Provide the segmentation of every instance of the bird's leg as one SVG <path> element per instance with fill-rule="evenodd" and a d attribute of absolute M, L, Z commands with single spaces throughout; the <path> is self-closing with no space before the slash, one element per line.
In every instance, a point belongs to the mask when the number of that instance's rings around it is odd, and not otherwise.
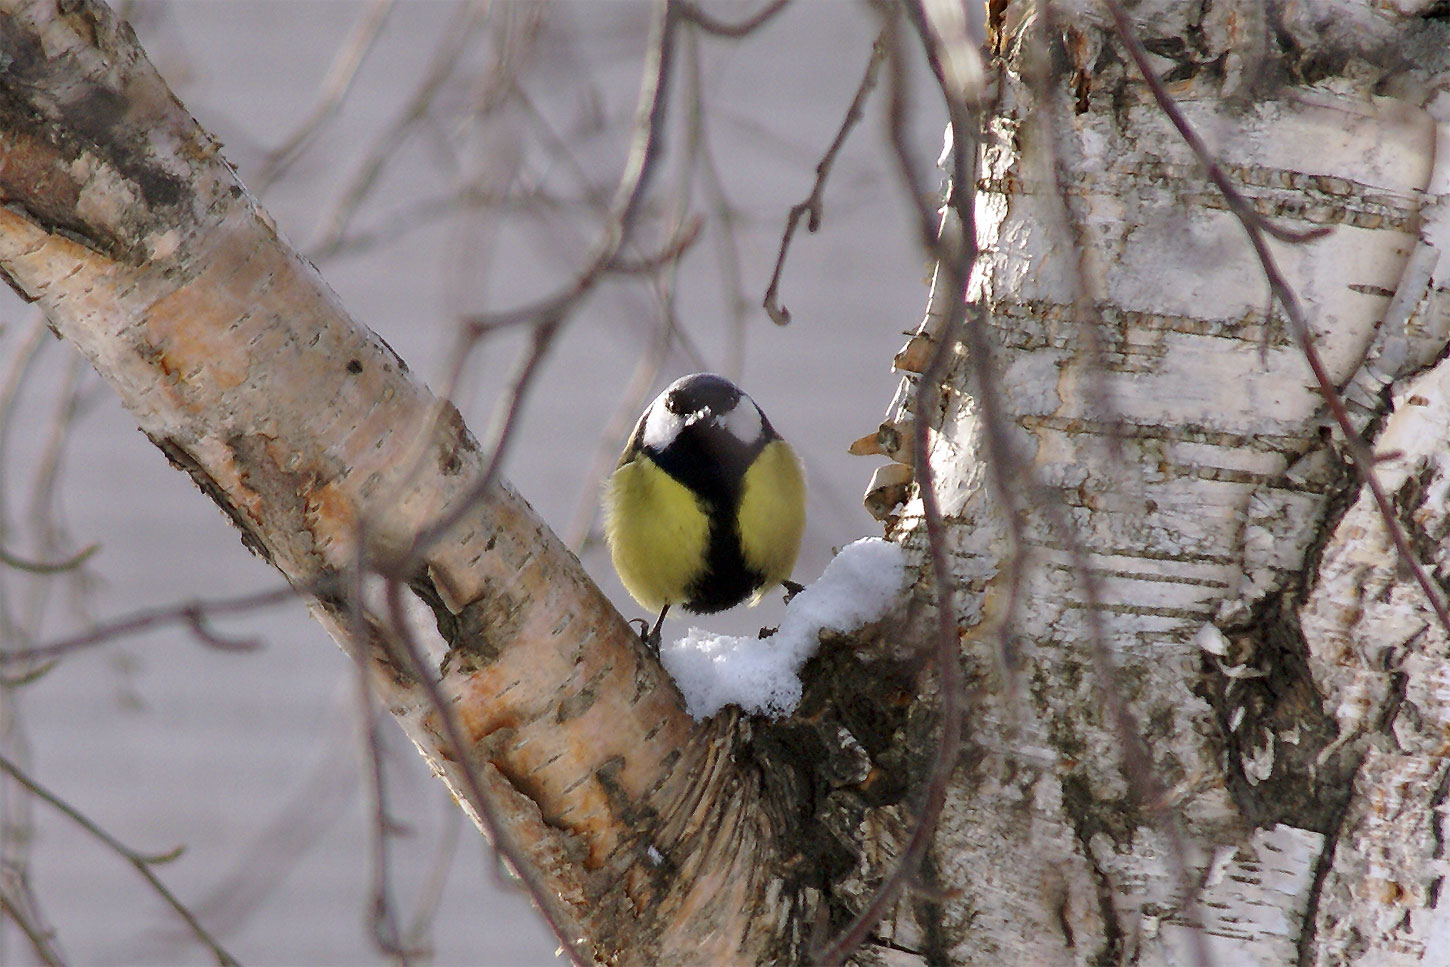
<path fill-rule="evenodd" d="M 661 630 L 663 622 L 670 606 L 666 604 L 662 608 L 657 620 L 647 635 L 642 635 L 642 639 L 645 645 L 658 655 L 661 649 Z"/>
<path fill-rule="evenodd" d="M 788 580 L 784 580 L 781 585 L 785 588 L 785 595 L 784 599 L 787 604 L 799 593 L 804 590 L 804 586 L 798 583 Z"/>

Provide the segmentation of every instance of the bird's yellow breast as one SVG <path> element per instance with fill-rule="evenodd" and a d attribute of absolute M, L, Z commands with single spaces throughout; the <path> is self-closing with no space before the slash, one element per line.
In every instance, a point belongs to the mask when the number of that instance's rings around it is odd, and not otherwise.
<path fill-rule="evenodd" d="M 776 439 L 766 445 L 745 474 L 738 515 L 742 554 L 747 566 L 763 575 L 761 593 L 789 579 L 798 555 L 805 521 L 805 486 L 800 462 L 794 451 L 784 440 Z"/>
<path fill-rule="evenodd" d="M 667 604 L 685 600 L 687 590 L 704 568 L 706 548 L 709 537 L 709 520 L 695 494 L 641 454 L 616 469 L 607 486 L 604 499 L 606 533 L 615 569 L 626 589 L 645 609 L 657 612 Z"/>

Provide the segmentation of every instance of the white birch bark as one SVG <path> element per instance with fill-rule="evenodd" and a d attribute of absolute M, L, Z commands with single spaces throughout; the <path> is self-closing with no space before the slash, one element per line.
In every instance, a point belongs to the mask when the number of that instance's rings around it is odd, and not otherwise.
<path fill-rule="evenodd" d="M 1382 521 L 1329 427 L 1323 399 L 1281 312 L 1266 320 L 1268 285 L 1241 226 L 1151 97 L 1095 2 L 1058 3 L 1059 36 L 1048 37 L 1039 3 L 989 5 L 1000 101 L 989 119 L 975 211 L 981 252 L 967 297 L 985 307 L 1001 396 L 1021 468 L 987 466 L 980 390 L 960 355 L 933 423 L 937 494 L 950 527 L 964 659 L 980 690 L 966 729 L 970 754 L 955 779 L 933 853 L 934 882 L 954 889 L 937 903 L 903 903 L 895 928 L 951 963 L 1190 963 L 1203 951 L 1221 964 L 1450 963 L 1450 912 L 1439 905 L 1446 868 L 1444 814 L 1450 779 L 1450 639 L 1397 561 Z M 1319 350 L 1380 455 L 1395 455 L 1377 467 L 1424 562 L 1445 579 L 1450 402 L 1444 353 L 1450 328 L 1450 32 L 1428 4 L 1135 3 L 1130 11 L 1179 105 L 1259 212 L 1292 229 L 1332 228 L 1310 244 L 1271 246 L 1307 311 Z M 1136 717 L 1169 801 L 1136 804 L 1123 771 L 1122 743 L 1106 712 L 1106 688 L 1117 689 Z M 1023 546 L 1013 546 L 1007 516 L 1032 501 L 1023 467 L 1053 491 L 1084 550 L 1101 599 L 1092 602 L 1066 536 L 1040 507 L 1021 511 Z M 1027 64 L 1049 42 L 1058 61 L 1055 114 L 1044 114 Z M 993 653 L 1003 627 L 1021 651 L 1020 691 L 1008 691 Z M 1111 684 L 1094 675 L 1089 609 L 1099 618 L 1119 675 Z M 1160 815 L 1183 831 L 1182 859 L 1203 888 L 1188 905 Z M 1055 151 L 1085 247 L 1079 253 L 1051 176 Z M 895 531 L 915 547 L 924 545 L 919 502 L 907 503 Z M 1082 295 L 1102 353 L 1098 360 L 1072 306 Z M 1025 557 L 1022 585 L 1013 589 L 1013 555 Z"/>

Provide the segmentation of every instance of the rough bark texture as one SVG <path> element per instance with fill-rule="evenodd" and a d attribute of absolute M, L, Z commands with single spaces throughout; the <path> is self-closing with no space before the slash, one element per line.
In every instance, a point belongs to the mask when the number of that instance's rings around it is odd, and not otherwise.
<path fill-rule="evenodd" d="M 1268 286 L 1240 225 L 1154 102 L 1096 3 L 1057 3 L 1055 32 L 1038 3 L 991 2 L 988 21 L 1001 98 L 989 118 L 976 209 L 981 256 L 967 297 L 982 305 L 1015 454 L 1060 502 L 1075 539 L 1042 510 L 1022 467 L 988 465 L 981 392 L 963 355 L 929 419 L 938 432 L 932 454 L 959 587 L 964 661 L 981 689 L 932 860 L 936 877 L 957 891 L 935 904 L 903 905 L 896 928 L 927 943 L 929 961 L 960 963 L 1192 963 L 1192 931 L 1219 964 L 1445 963 L 1450 917 L 1438 908 L 1446 866 L 1443 810 L 1450 782 L 1447 635 L 1396 561 L 1383 524 L 1327 423 L 1324 403 L 1281 312 L 1266 318 Z M 1333 228 L 1316 242 L 1272 248 L 1307 309 L 1318 346 L 1360 424 L 1388 458 L 1379 468 L 1423 559 L 1443 582 L 1447 558 L 1445 349 L 1450 322 L 1449 32 L 1443 4 L 1179 2 L 1129 4 L 1160 77 L 1258 211 L 1293 229 Z M 1109 717 L 1105 688 L 1122 695 L 1141 728 L 1167 801 L 1142 803 L 1124 771 L 1123 736 Z M 1008 691 L 993 652 L 1003 627 L 1021 656 L 1020 690 Z M 1119 672 L 1110 684 L 1094 673 L 1094 618 Z M 1050 112 L 1033 80 L 1032 57 L 1051 58 Z M 895 532 L 920 546 L 919 503 L 907 504 Z M 1187 907 L 1175 853 L 1203 889 Z M 1005 522 L 1016 512 L 1022 528 L 1019 546 Z"/>

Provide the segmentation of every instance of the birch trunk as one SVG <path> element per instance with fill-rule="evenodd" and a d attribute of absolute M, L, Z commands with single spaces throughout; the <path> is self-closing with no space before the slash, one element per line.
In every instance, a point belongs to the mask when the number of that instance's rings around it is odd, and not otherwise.
<path fill-rule="evenodd" d="M 1268 283 L 1241 226 L 1147 90 L 1098 3 L 1058 3 L 1053 31 L 1041 3 L 990 2 L 989 30 L 1000 99 L 987 120 L 975 213 L 981 253 L 966 296 L 984 309 L 1000 407 L 1019 464 L 991 465 L 981 386 L 960 354 L 931 421 L 932 457 L 958 585 L 963 658 L 979 690 L 967 724 L 968 754 L 953 782 L 928 869 L 953 893 L 904 906 L 894 924 L 905 947 L 928 950 L 931 963 L 1187 963 L 1207 954 L 1223 965 L 1450 963 L 1450 913 L 1439 908 L 1445 873 L 1445 805 L 1450 783 L 1450 637 L 1397 559 L 1383 520 L 1357 477 L 1284 315 L 1269 309 Z M 1450 36 L 1442 4 L 1342 1 L 1308 4 L 1162 2 L 1134 3 L 1130 12 L 1179 106 L 1259 212 L 1289 229 L 1332 228 L 1310 244 L 1272 243 L 1273 253 L 1307 309 L 1317 347 L 1380 457 L 1378 472 L 1421 559 L 1443 588 L 1446 570 L 1450 280 Z M 1159 803 L 1137 797 L 1105 689 L 1127 702 L 1167 793 Z M 1003 633 L 1020 653 L 1020 688 L 1008 688 L 993 654 Z M 909 502 L 893 531 L 911 546 L 924 546 L 920 502 Z M 1094 672 L 1094 621 L 1118 671 L 1110 683 Z M 1030 473 L 1063 509 L 1055 518 L 1022 483 Z M 1033 57 L 1048 57 L 1056 70 L 1047 87 L 1034 82 Z M 1198 894 L 1188 903 L 1179 859 Z M 930 313 L 918 342 L 942 325 Z"/>

